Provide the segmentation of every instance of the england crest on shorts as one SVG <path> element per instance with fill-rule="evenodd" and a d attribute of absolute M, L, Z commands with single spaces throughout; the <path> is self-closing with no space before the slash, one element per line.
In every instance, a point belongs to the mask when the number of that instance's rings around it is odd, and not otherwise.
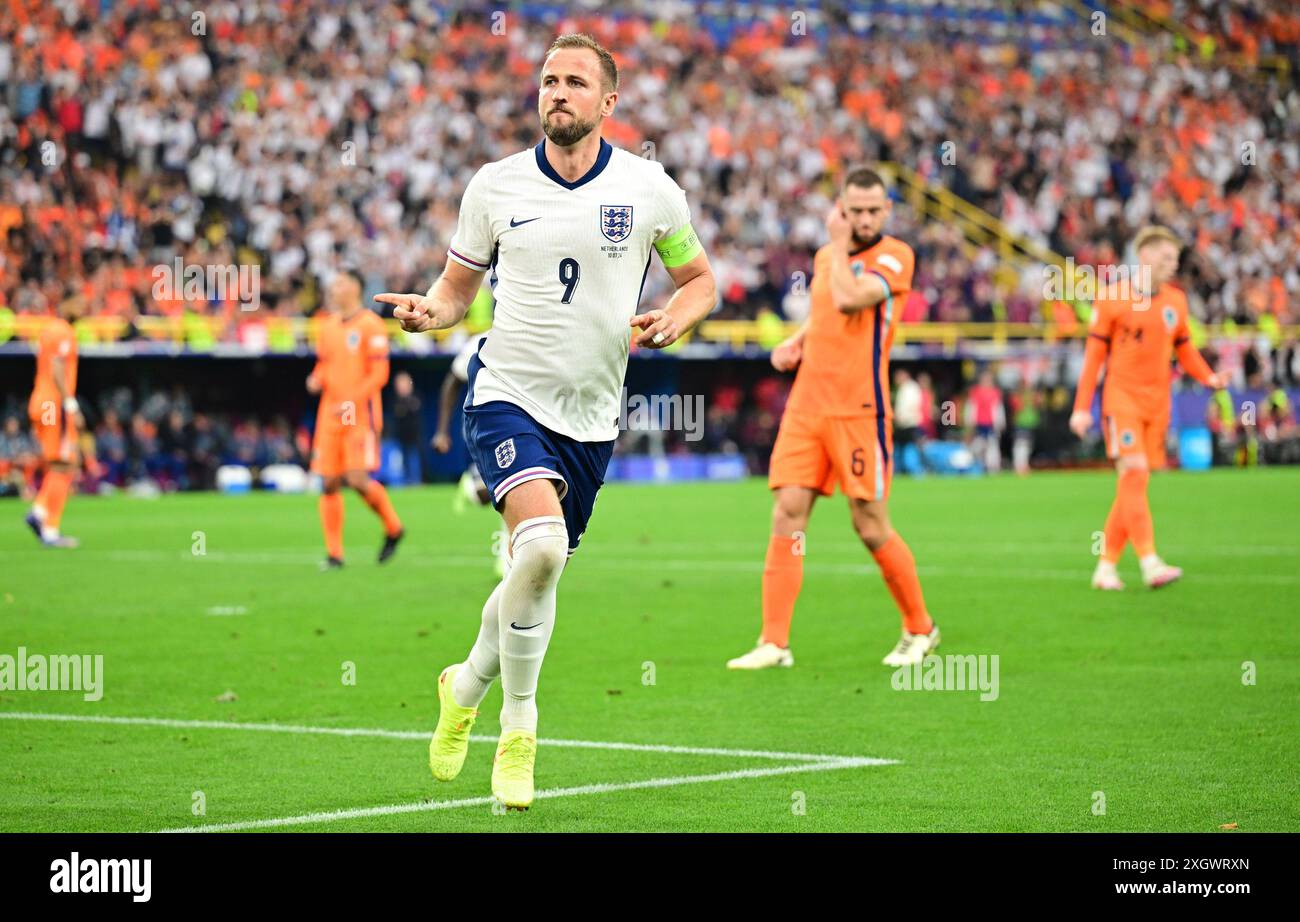
<path fill-rule="evenodd" d="M 498 445 L 495 450 L 495 457 L 499 468 L 505 469 L 511 466 L 516 456 L 515 444 L 513 438 L 510 438 Z"/>
<path fill-rule="evenodd" d="M 601 229 L 604 236 L 612 242 L 617 243 L 624 241 L 630 234 L 632 227 L 633 206 L 627 205 L 601 205 Z"/>

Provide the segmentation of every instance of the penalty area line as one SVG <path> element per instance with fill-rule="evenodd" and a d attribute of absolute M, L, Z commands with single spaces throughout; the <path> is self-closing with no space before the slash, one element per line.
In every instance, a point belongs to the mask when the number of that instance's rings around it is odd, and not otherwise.
<path fill-rule="evenodd" d="M 427 741 L 433 731 L 409 731 L 372 728 L 323 727 L 286 724 L 143 717 L 0 711 L 0 719 L 189 729 L 249 731 Z M 629 751 L 682 755 L 715 756 L 815 763 L 836 763 L 857 757 L 838 755 L 708 747 L 698 747 L 606 741 L 593 741 L 540 738 L 537 744 L 542 747 Z M 469 741 L 477 743 L 498 743 L 498 737 L 485 735 L 472 735 Z M 879 764 L 892 764 L 888 759 Z"/>
<path fill-rule="evenodd" d="M 627 791 L 760 778 L 814 771 L 825 771 L 901 764 L 896 760 L 859 757 L 843 757 L 829 760 L 707 774 L 663 777 L 620 783 L 604 783 L 542 790 L 535 793 L 536 800 L 597 795 Z M 163 829 L 159 833 L 232 832 L 327 823 L 340 821 L 491 805 L 494 800 L 490 797 L 451 799 L 311 813 L 284 817 Z"/>

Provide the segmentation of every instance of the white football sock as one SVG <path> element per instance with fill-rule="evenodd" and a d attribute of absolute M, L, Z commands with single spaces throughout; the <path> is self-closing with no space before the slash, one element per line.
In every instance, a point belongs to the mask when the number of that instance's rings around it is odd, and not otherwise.
<path fill-rule="evenodd" d="M 505 693 L 503 697 L 503 705 L 500 715 L 501 730 L 503 734 L 511 730 L 523 730 L 535 735 L 538 722 L 538 714 L 535 695 L 524 697 L 516 697 Z"/>
<path fill-rule="evenodd" d="M 486 695 L 495 679 L 500 673 L 498 640 L 499 634 L 499 606 L 504 580 L 494 588 L 482 610 L 480 631 L 467 659 L 457 671 L 452 686 L 453 700 L 462 707 L 477 707 Z"/>
<path fill-rule="evenodd" d="M 511 538 L 511 570 L 501 585 L 499 650 L 501 679 L 504 697 L 501 719 L 502 732 L 516 729 L 536 733 L 537 713 L 535 698 L 540 670 L 554 626 L 556 607 L 556 587 L 567 558 L 568 538 L 564 519 L 552 515 L 526 519 L 517 526 Z"/>

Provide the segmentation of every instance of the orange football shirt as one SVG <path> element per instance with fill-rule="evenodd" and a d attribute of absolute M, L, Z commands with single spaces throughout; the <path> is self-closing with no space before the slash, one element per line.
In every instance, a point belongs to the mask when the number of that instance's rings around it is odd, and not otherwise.
<path fill-rule="evenodd" d="M 65 381 L 68 396 L 75 396 L 77 381 L 77 346 L 74 328 L 63 318 L 50 318 L 42 327 L 37 339 L 37 366 L 33 392 L 29 404 L 29 416 L 38 417 L 42 412 L 42 404 L 50 400 L 61 407 L 61 398 L 55 383 L 53 373 L 54 359 L 58 357 L 64 359 Z"/>
<path fill-rule="evenodd" d="M 1166 283 L 1149 299 L 1144 300 L 1137 293 L 1125 298 L 1099 298 L 1095 303 L 1088 335 L 1109 345 L 1102 399 L 1102 413 L 1109 416 L 1127 415 L 1142 418 L 1168 415 L 1171 404 L 1171 365 L 1175 350 L 1190 339 L 1187 298 L 1180 289 Z"/>
<path fill-rule="evenodd" d="M 810 312 L 800 365 L 786 408 L 799 413 L 826 416 L 892 416 L 888 374 L 889 352 L 893 342 L 895 326 L 911 289 L 915 259 L 911 247 L 894 237 L 883 236 L 873 244 L 850 254 L 850 266 L 856 276 L 873 272 L 887 284 L 889 295 L 877 305 L 849 314 L 841 313 L 834 304 L 830 283 L 831 247 L 830 243 L 816 251 L 810 295 Z"/>
<path fill-rule="evenodd" d="M 380 393 L 388 378 L 389 346 L 387 330 L 381 318 L 367 309 L 362 309 L 347 321 L 337 315 L 330 315 L 322 321 L 318 336 L 318 362 L 314 372 L 322 384 L 317 426 L 340 425 L 349 405 L 353 408 L 356 425 L 369 427 L 377 432 L 382 429 L 382 411 Z"/>

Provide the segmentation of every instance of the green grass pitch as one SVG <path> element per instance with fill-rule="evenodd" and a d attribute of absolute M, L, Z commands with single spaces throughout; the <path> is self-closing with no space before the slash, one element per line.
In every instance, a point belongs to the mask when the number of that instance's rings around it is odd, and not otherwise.
<path fill-rule="evenodd" d="M 759 581 L 770 507 L 763 482 L 605 487 L 580 552 L 560 583 L 558 623 L 540 683 L 539 790 L 561 790 L 525 814 L 499 815 L 488 805 L 491 741 L 471 744 L 465 771 L 450 785 L 432 781 L 426 759 L 437 671 L 465 656 L 492 580 L 489 550 L 498 519 L 485 509 L 452 515 L 450 487 L 393 491 L 410 536 L 390 566 L 374 565 L 380 525 L 353 495 L 347 499 L 347 569 L 323 575 L 315 498 L 271 495 L 73 498 L 63 526 L 84 541 L 77 552 L 44 551 L 21 525 L 19 503 L 0 503 L 0 654 L 103 654 L 104 698 L 87 703 L 78 692 L 0 690 L 0 831 L 150 830 L 307 817 L 275 828 L 315 830 L 1214 831 L 1233 822 L 1243 831 L 1300 830 L 1295 766 L 1300 763 L 1300 470 L 1160 474 L 1150 487 L 1161 554 L 1187 569 L 1183 582 L 1155 593 L 1141 589 L 1131 549 L 1121 568 L 1129 591 L 1105 595 L 1089 590 L 1092 544 L 1114 491 L 1110 473 L 895 481 L 891 517 L 917 556 L 928 604 L 944 632 L 943 653 L 999 656 L 999 697 L 985 702 L 974 691 L 896 691 L 880 658 L 896 640 L 899 618 L 873 564 L 851 533 L 842 497 L 819 503 L 809 530 L 804 585 L 793 628 L 794 669 L 729 674 L 723 662 L 749 648 L 758 632 Z M 208 721 L 403 732 L 350 735 L 265 731 L 196 725 Z M 705 752 L 577 747 L 544 740 L 663 744 Z M 496 735 L 499 686 L 485 700 L 476 733 Z M 888 759 L 892 764 L 829 764 L 779 753 Z M 175 725 L 81 721 L 120 717 L 177 720 Z M 71 715 L 78 720 L 15 719 L 20 714 Z"/>

